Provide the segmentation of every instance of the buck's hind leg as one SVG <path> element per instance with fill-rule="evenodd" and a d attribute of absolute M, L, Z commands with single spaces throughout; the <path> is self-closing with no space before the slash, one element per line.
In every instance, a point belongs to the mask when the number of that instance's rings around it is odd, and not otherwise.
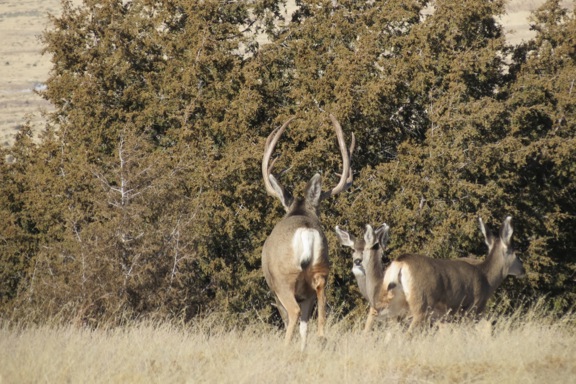
<path fill-rule="evenodd" d="M 278 299 L 285 310 L 287 314 L 288 321 L 287 322 L 285 338 L 285 345 L 289 344 L 291 340 L 297 323 L 300 317 L 301 310 L 299 305 L 296 300 L 293 292 L 283 291 L 284 293 L 278 295 Z"/>
<path fill-rule="evenodd" d="M 288 313 L 286 309 L 278 298 L 276 294 L 274 294 L 275 304 L 276 302 L 276 308 L 277 308 L 279 312 L 285 328 L 287 328 L 288 324 Z"/>
<path fill-rule="evenodd" d="M 316 297 L 312 296 L 305 300 L 300 303 L 301 314 L 300 321 L 300 327 L 299 327 L 301 338 L 301 350 L 305 349 L 307 339 L 307 335 L 308 323 L 311 317 L 314 304 L 316 301 Z"/>
<path fill-rule="evenodd" d="M 322 274 L 317 274 L 313 276 L 312 286 L 316 292 L 316 297 L 318 312 L 318 334 L 320 337 L 324 337 L 324 330 L 326 319 L 326 299 L 325 294 L 326 276 Z"/>

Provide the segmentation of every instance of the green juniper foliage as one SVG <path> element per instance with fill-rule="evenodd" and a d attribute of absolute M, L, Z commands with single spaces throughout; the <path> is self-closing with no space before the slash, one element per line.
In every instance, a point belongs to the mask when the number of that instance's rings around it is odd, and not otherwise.
<path fill-rule="evenodd" d="M 41 320 L 52 315 L 89 324 L 120 323 L 138 317 L 174 317 L 186 320 L 215 309 L 233 314 L 249 313 L 269 322 L 277 316 L 259 266 L 263 240 L 283 214 L 281 204 L 264 192 L 260 164 L 266 136 L 291 116 L 297 116 L 278 145 L 276 169 L 283 185 L 300 192 L 313 173 L 322 172 L 325 190 L 337 183 L 341 162 L 328 113 L 336 114 L 348 139 L 353 131 L 358 139 L 353 158 L 354 184 L 347 192 L 323 203 L 321 219 L 329 240 L 332 269 L 327 293 L 329 305 L 343 315 L 366 311 L 352 276 L 349 252 L 339 246 L 332 229 L 336 224 L 360 235 L 365 224 L 389 223 L 392 235 L 386 255 L 392 258 L 409 251 L 439 257 L 483 256 L 487 251 L 476 222 L 479 215 L 494 231 L 506 215 L 513 216 L 514 240 L 528 270 L 528 280 L 508 280 L 501 289 L 516 298 L 547 294 L 558 310 L 566 310 L 576 298 L 576 126 L 576 18 L 551 0 L 531 16 L 536 38 L 515 47 L 507 46 L 498 18 L 504 11 L 504 1 L 370 1 L 298 0 L 296 13 L 286 15 L 283 1 L 85 0 L 78 8 L 64 0 L 62 16 L 54 17 L 42 38 L 54 64 L 43 96 L 54 105 L 40 143 L 33 142 L 26 126 L 12 147 L 2 149 L 0 172 L 0 243 L 0 310 L 3 317 Z"/>

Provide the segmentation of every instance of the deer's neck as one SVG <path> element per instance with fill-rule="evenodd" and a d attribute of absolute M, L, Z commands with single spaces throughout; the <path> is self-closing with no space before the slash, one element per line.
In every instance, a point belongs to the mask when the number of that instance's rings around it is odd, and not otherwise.
<path fill-rule="evenodd" d="M 315 205 L 309 204 L 306 200 L 299 198 L 295 199 L 285 215 L 284 218 L 295 216 L 305 216 L 316 221 L 319 221 L 319 207 Z"/>
<path fill-rule="evenodd" d="M 377 308 L 382 289 L 384 273 L 381 257 L 381 250 L 371 250 L 366 253 L 364 260 L 364 266 L 366 273 L 366 295 L 372 307 Z"/>
<path fill-rule="evenodd" d="M 501 251 L 500 248 L 501 244 L 496 244 L 486 257 L 484 261 L 478 265 L 480 269 L 486 277 L 490 288 L 489 292 L 490 296 L 501 284 L 506 276 L 504 263 L 502 259 L 499 255 Z"/>
<path fill-rule="evenodd" d="M 360 271 L 358 270 L 353 270 L 357 283 L 358 287 L 363 297 L 367 300 L 369 300 L 366 288 L 366 275 Z"/>

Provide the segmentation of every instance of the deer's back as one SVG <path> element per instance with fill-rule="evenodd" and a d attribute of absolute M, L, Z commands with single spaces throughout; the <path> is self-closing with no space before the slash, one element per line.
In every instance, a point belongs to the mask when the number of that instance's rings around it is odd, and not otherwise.
<path fill-rule="evenodd" d="M 461 308 L 465 310 L 475 307 L 481 310 L 485 306 L 488 288 L 488 283 L 486 278 L 479 269 L 463 261 L 455 260 L 435 259 L 420 255 L 406 254 L 393 261 L 400 264 L 401 272 L 401 282 L 408 301 L 413 301 L 425 308 L 442 308 L 454 310 Z"/>

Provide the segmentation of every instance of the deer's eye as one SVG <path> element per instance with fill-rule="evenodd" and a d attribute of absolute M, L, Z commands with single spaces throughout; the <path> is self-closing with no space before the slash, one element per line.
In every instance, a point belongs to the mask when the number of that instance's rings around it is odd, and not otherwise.
<path fill-rule="evenodd" d="M 354 265 L 359 266 L 362 264 L 362 260 L 360 259 L 355 259 L 354 261 Z"/>

